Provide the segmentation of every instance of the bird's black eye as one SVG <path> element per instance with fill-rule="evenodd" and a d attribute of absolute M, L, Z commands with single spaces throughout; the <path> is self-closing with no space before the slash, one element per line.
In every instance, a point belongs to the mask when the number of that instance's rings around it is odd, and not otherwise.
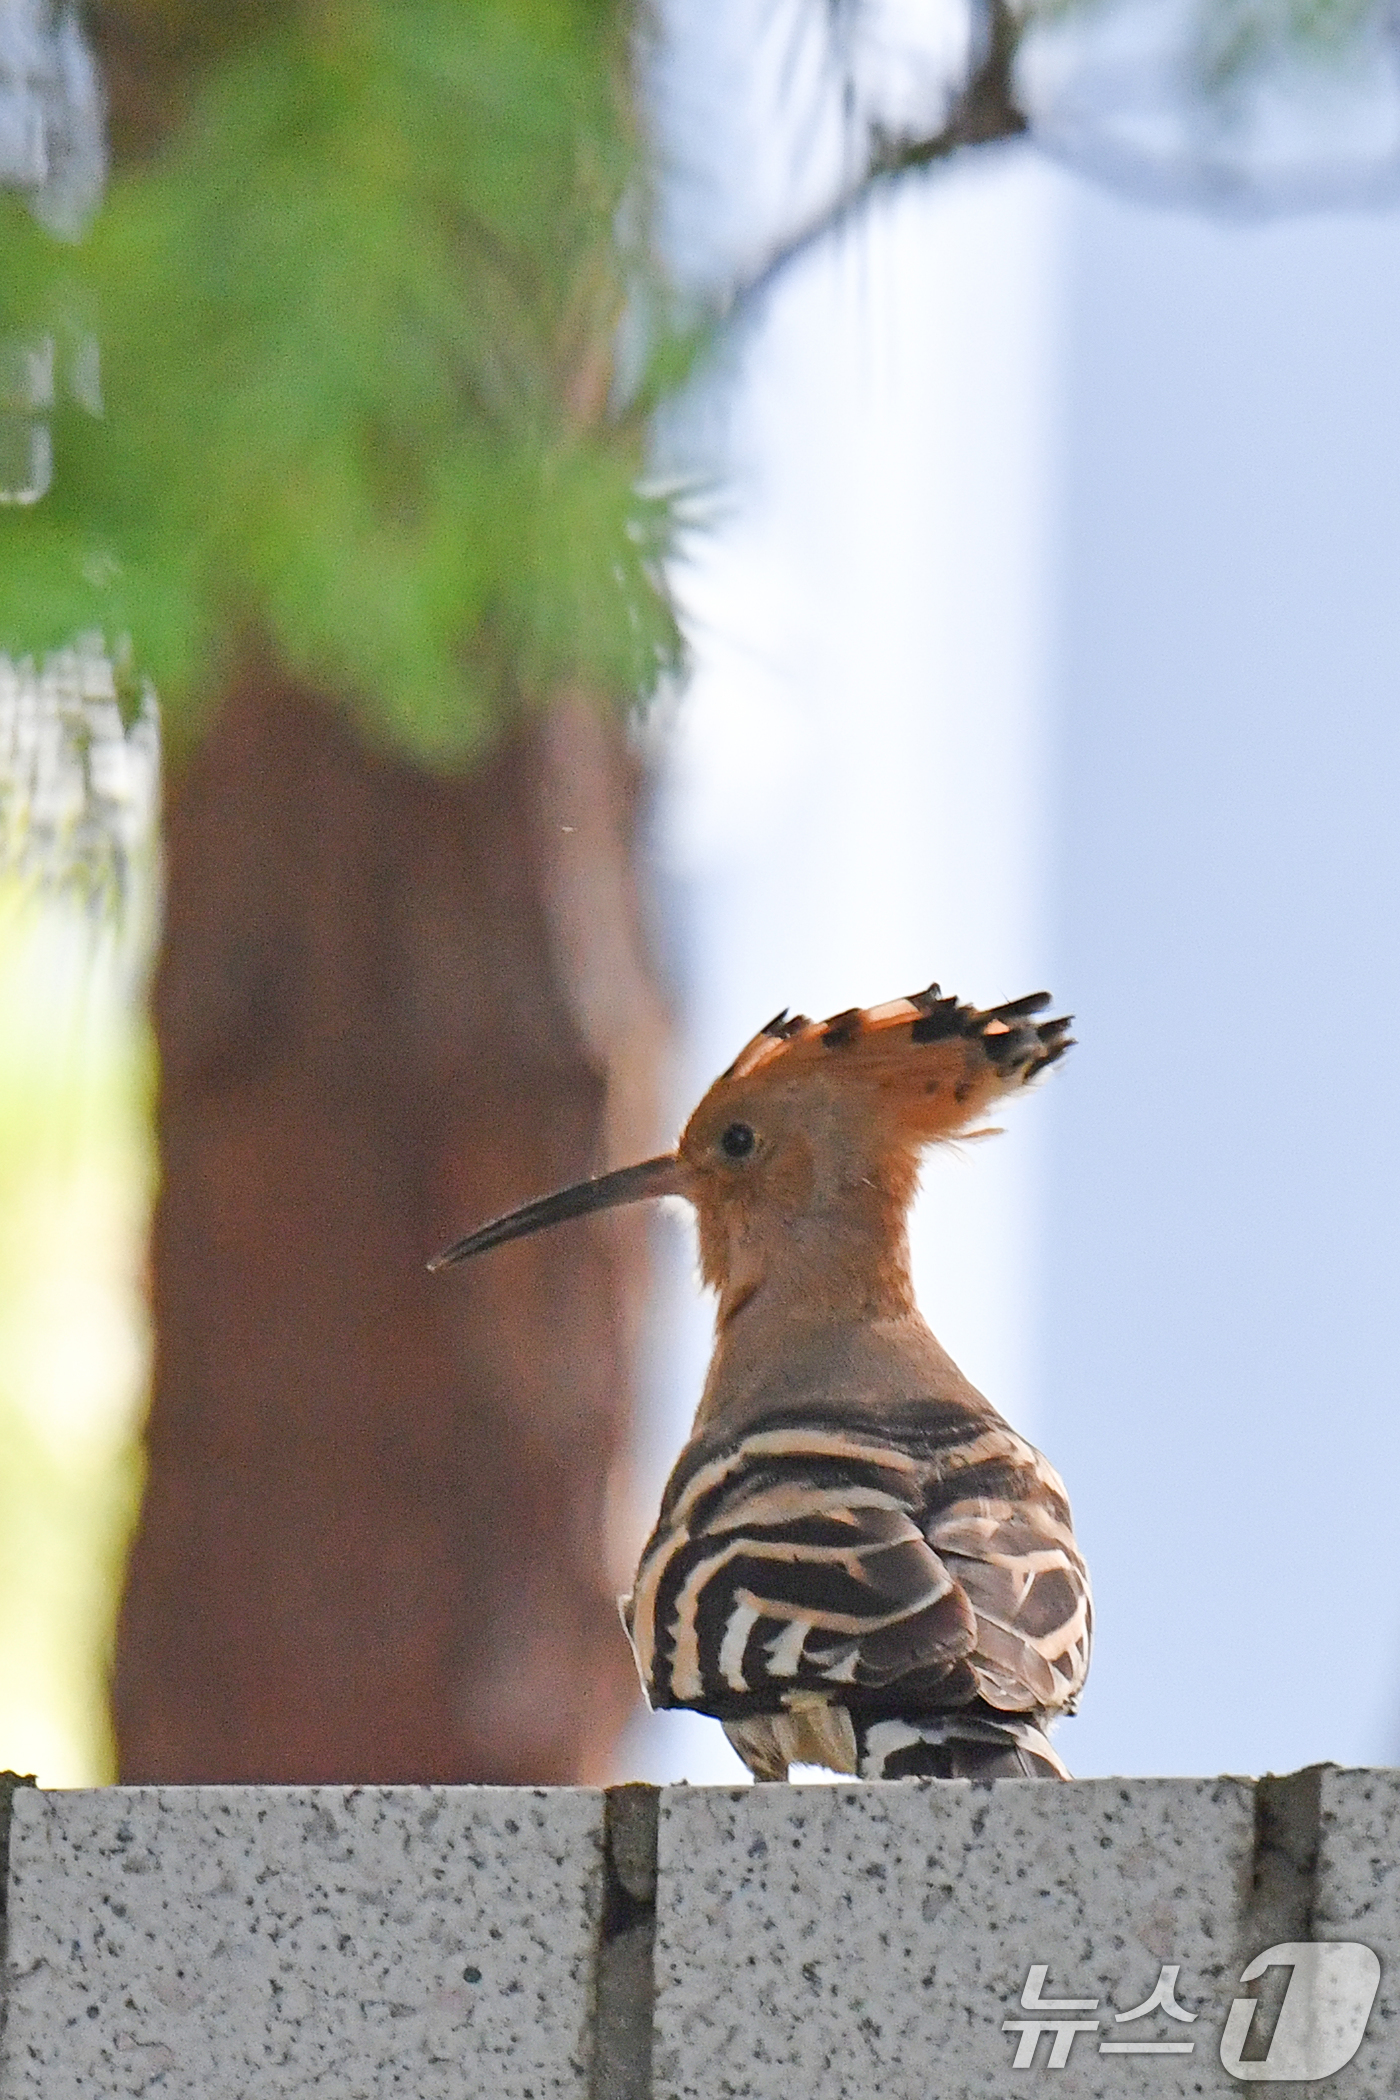
<path fill-rule="evenodd" d="M 736 1121 L 725 1128 L 720 1140 L 721 1149 L 731 1159 L 742 1159 L 752 1152 L 756 1143 L 754 1130 L 745 1123 Z"/>

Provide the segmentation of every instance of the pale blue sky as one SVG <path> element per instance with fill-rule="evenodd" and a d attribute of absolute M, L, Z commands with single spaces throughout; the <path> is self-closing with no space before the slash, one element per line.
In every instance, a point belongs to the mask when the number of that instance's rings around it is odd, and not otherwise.
<path fill-rule="evenodd" d="M 1100 1592 L 1100 1642 L 1083 1717 L 1062 1732 L 1067 1754 L 1087 1770 L 1287 1769 L 1317 1758 L 1388 1763 L 1400 1753 L 1400 1587 L 1394 1555 L 1400 1454 L 1400 1117 L 1383 1047 L 1400 1015 L 1400 215 L 1330 215 L 1250 227 L 1144 210 L 1076 185 L 1067 228 L 1062 491 L 1059 497 L 1053 808 L 1057 974 L 1079 1014 L 1080 1046 L 1048 1111 L 1042 1429 L 1070 1483 Z"/>

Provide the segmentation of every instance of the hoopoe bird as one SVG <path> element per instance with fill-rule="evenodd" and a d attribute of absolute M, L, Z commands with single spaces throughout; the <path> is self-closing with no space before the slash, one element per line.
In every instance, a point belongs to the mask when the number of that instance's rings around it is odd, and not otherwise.
<path fill-rule="evenodd" d="M 1051 1000 L 1042 992 L 980 1012 L 933 986 L 911 997 L 817 1021 L 780 1012 L 749 1043 L 696 1107 L 675 1150 L 528 1203 L 446 1247 L 429 1266 L 437 1270 L 549 1225 L 643 1198 L 679 1194 L 696 1208 L 702 1277 L 717 1295 L 715 1347 L 690 1438 L 674 1467 L 622 1615 L 649 1704 L 714 1715 L 756 1779 L 783 1780 L 796 1762 L 863 1777 L 1069 1777 L 1047 1734 L 1051 1721 L 1073 1709 L 1088 1669 L 1091 1589 L 1060 1477 L 959 1372 L 917 1311 L 905 1227 L 924 1147 L 970 1134 L 991 1104 L 1056 1062 L 1069 1047 L 1068 1018 L 1035 1021 Z"/>

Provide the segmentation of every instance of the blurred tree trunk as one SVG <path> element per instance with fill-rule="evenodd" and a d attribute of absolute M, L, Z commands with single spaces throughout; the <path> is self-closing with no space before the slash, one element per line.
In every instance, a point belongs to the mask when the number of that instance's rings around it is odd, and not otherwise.
<path fill-rule="evenodd" d="M 640 784 L 617 725 L 573 696 L 518 729 L 467 777 L 443 778 L 362 745 L 333 704 L 262 665 L 247 669 L 169 796 L 166 927 L 155 987 L 161 1174 L 151 1265 L 157 1355 L 146 1496 L 117 1638 L 115 1702 L 121 1776 L 125 1781 L 575 1781 L 599 1776 L 636 1690 L 613 1599 L 623 1568 L 609 1564 L 630 1415 L 629 1349 L 645 1261 L 644 1220 L 608 1217 L 507 1248 L 464 1271 L 429 1277 L 424 1259 L 451 1235 L 531 1195 L 656 1148 L 651 1092 L 662 1023 L 639 937 L 631 858 Z"/>

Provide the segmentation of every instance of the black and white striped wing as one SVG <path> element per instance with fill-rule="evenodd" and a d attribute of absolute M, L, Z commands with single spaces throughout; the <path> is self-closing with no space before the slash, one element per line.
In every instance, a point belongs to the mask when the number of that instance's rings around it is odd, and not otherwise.
<path fill-rule="evenodd" d="M 872 1438 L 796 1426 L 755 1432 L 675 1477 L 623 1614 L 652 1706 L 692 1706 L 724 1718 L 773 1709 L 798 1694 L 870 1693 L 896 1684 L 937 1699 L 975 1644 L 975 1620 L 967 1601 L 917 1522 L 919 1467 Z"/>
<path fill-rule="evenodd" d="M 1006 1712 L 1071 1712 L 1088 1669 L 1092 1614 L 1088 1574 L 1075 1542 L 1062 1483 L 1042 1455 L 1022 1444 L 1030 1462 L 1014 1493 L 971 1495 L 961 1492 L 926 1520 L 926 1534 L 944 1567 L 966 1596 L 976 1617 L 976 1646 L 971 1658 L 980 1697 L 993 1707 Z"/>

